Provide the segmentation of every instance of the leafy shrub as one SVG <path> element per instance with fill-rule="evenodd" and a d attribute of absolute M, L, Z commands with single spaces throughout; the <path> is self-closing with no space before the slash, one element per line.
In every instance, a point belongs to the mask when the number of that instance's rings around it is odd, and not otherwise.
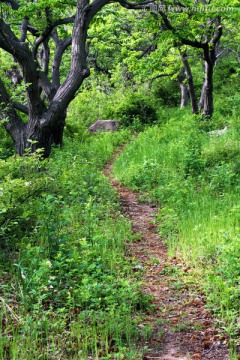
<path fill-rule="evenodd" d="M 162 81 L 162 79 L 159 80 L 161 81 L 155 81 L 153 85 L 153 96 L 159 100 L 162 105 L 170 107 L 176 107 L 180 106 L 180 91 L 178 82 L 176 80 L 172 80 Z"/>
<path fill-rule="evenodd" d="M 119 105 L 115 111 L 116 117 L 121 120 L 121 122 L 124 126 L 128 126 L 137 124 L 144 125 L 154 124 L 157 120 L 157 116 L 156 111 L 149 98 L 138 93 L 128 93 L 128 96 L 125 96 L 124 100 Z"/>
<path fill-rule="evenodd" d="M 230 188 L 239 184 L 239 178 L 240 152 L 237 138 L 235 138 L 235 134 L 230 131 L 220 137 L 210 137 L 210 141 L 207 145 L 203 147 L 202 153 L 202 157 L 205 163 L 205 169 L 202 174 L 205 179 L 213 190 L 224 191 L 228 191 Z"/>
<path fill-rule="evenodd" d="M 66 127 L 66 135 L 73 138 L 75 134 L 81 139 L 82 135 L 85 138 L 87 128 L 97 120 L 112 119 L 120 120 L 123 126 L 132 126 L 137 129 L 141 130 L 146 125 L 150 125 L 156 123 L 158 119 L 159 101 L 153 97 L 150 89 L 148 87 L 146 95 L 146 87 L 136 85 L 130 88 L 126 88 L 123 83 L 119 84 L 117 88 L 113 88 L 111 84 L 106 81 L 101 81 L 101 85 L 99 85 L 99 78 L 96 78 L 91 84 L 91 86 L 82 90 L 70 105 L 68 112 L 68 117 Z"/>
<path fill-rule="evenodd" d="M 223 135 L 220 137 L 212 137 L 211 141 L 210 142 L 207 146 L 203 148 L 203 152 L 202 154 L 205 160 L 206 166 L 213 166 L 222 164 L 224 162 L 238 161 L 239 163 L 240 155 L 240 150 L 237 141 L 236 141 L 232 138 L 226 134 L 225 136 Z"/>
<path fill-rule="evenodd" d="M 36 209 L 34 200 L 45 188 L 48 181 L 50 190 L 51 186 L 51 180 L 46 172 L 40 172 L 41 169 L 44 169 L 45 162 L 41 160 L 41 150 L 38 154 L 27 155 L 23 157 L 9 157 L 5 160 L 0 160 L 0 195 L 1 199 L 0 208 L 0 222 L 1 226 L 0 235 L 0 246 L 6 250 L 1 253 L 2 256 L 6 256 L 8 248 L 14 249 L 19 243 L 19 239 L 30 229 L 34 226 L 34 221 Z"/>
<path fill-rule="evenodd" d="M 14 154 L 14 148 L 13 143 L 10 137 L 7 133 L 6 131 L 0 123 L 0 159 L 5 159 Z"/>

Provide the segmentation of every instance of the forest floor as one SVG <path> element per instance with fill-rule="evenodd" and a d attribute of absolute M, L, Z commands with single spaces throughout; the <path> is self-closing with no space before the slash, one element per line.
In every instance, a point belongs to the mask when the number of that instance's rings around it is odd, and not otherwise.
<path fill-rule="evenodd" d="M 127 256 L 134 259 L 137 263 L 134 270 L 142 272 L 143 291 L 152 297 L 153 306 L 154 310 L 150 313 L 146 313 L 144 320 L 139 326 L 141 332 L 149 330 L 151 335 L 139 345 L 145 349 L 142 360 L 177 360 L 188 360 L 201 359 L 224 360 L 229 359 L 229 351 L 227 347 L 227 341 L 217 328 L 217 322 L 206 308 L 205 297 L 193 279 L 189 284 L 178 277 L 177 273 L 181 271 L 191 278 L 192 269 L 184 264 L 182 260 L 176 257 L 170 258 L 168 254 L 167 247 L 159 236 L 156 222 L 157 206 L 140 201 L 140 195 L 119 184 L 113 179 L 111 170 L 112 164 L 108 163 L 103 174 L 108 177 L 111 184 L 119 193 L 122 210 L 123 214 L 130 220 L 136 240 L 127 244 L 128 252 Z"/>

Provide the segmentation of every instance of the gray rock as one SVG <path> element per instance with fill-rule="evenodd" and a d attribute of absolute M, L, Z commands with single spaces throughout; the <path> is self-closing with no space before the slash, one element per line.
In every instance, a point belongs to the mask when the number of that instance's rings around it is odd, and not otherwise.
<path fill-rule="evenodd" d="M 219 130 L 214 130 L 207 133 L 211 136 L 220 136 L 227 132 L 227 131 L 229 128 L 229 126 L 225 126 L 224 128 Z"/>
<path fill-rule="evenodd" d="M 90 132 L 103 131 L 116 131 L 118 128 L 120 124 L 120 121 L 116 120 L 99 120 L 96 122 L 88 128 L 89 133 Z"/>

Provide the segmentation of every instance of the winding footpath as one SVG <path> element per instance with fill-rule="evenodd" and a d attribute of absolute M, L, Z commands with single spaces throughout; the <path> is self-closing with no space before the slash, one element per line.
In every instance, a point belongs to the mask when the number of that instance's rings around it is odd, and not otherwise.
<path fill-rule="evenodd" d="M 170 259 L 167 252 L 167 247 L 159 236 L 155 220 L 157 213 L 157 207 L 152 204 L 140 202 L 138 194 L 120 185 L 112 178 L 111 163 L 106 165 L 103 173 L 109 180 L 112 186 L 119 192 L 123 215 L 131 222 L 133 233 L 136 233 L 136 241 L 127 244 L 129 256 L 137 261 L 136 271 L 142 271 L 143 281 L 143 291 L 152 296 L 154 305 L 154 313 L 146 314 L 145 321 L 138 326 L 142 329 L 151 327 L 151 336 L 149 340 L 139 345 L 148 349 L 144 354 L 141 360 L 191 360 L 198 359 L 229 360 L 229 351 L 227 347 L 227 339 L 220 337 L 214 320 L 206 309 L 203 295 L 195 284 L 188 286 L 177 279 L 177 272 L 182 271 L 189 274 L 192 270 L 175 257 Z"/>

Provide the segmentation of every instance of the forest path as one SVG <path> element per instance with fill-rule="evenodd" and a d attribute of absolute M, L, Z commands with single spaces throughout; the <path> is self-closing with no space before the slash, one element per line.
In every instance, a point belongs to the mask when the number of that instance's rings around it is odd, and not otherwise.
<path fill-rule="evenodd" d="M 187 272 L 192 270 L 175 257 L 170 259 L 167 252 L 167 247 L 159 236 L 155 220 L 157 213 L 157 207 L 152 204 L 144 203 L 139 201 L 139 195 L 124 186 L 119 185 L 117 181 L 113 179 L 111 169 L 113 163 L 108 163 L 103 172 L 120 196 L 122 212 L 127 219 L 131 221 L 133 233 L 136 233 L 136 241 L 127 244 L 129 256 L 133 257 L 139 264 L 135 270 L 142 271 L 143 281 L 143 291 L 147 294 L 153 296 L 154 312 L 146 315 L 144 322 L 140 326 L 143 330 L 151 327 L 151 339 L 141 345 L 147 347 L 142 360 L 188 360 L 201 359 L 224 360 L 229 359 L 229 351 L 226 345 L 226 339 L 219 338 L 213 319 L 205 307 L 204 297 L 198 289 L 191 285 L 191 290 L 178 279 L 177 272 L 182 271 Z"/>

